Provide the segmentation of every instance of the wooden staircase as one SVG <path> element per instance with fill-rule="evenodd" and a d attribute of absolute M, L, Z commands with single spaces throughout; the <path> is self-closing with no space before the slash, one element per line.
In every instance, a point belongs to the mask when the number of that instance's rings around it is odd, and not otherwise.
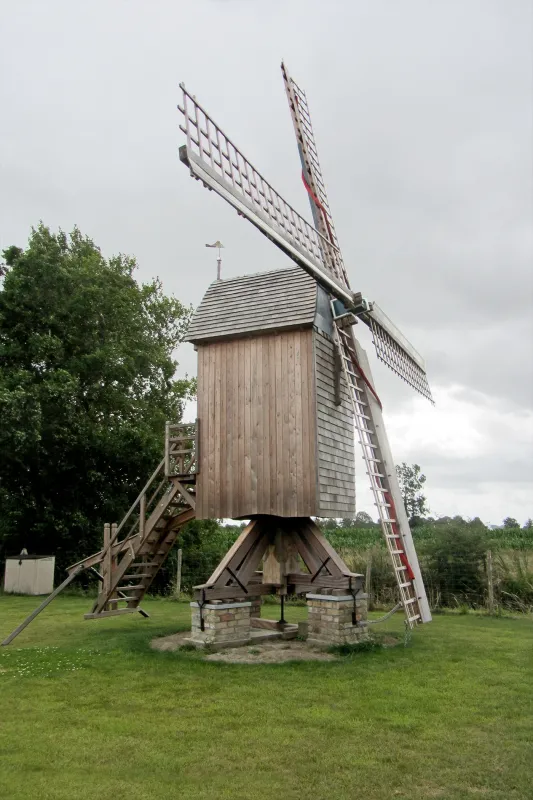
<path fill-rule="evenodd" d="M 140 607 L 141 602 L 176 541 L 183 526 L 195 517 L 196 457 L 197 424 L 166 424 L 165 456 L 152 475 L 119 525 L 104 525 L 104 544 L 101 551 L 68 567 L 69 575 L 88 569 L 97 572 L 102 586 L 90 613 L 85 615 L 86 620 L 115 615 L 138 612 L 145 614 Z"/>
<path fill-rule="evenodd" d="M 164 457 L 120 523 L 104 526 L 104 544 L 102 550 L 67 568 L 67 578 L 0 644 L 7 647 L 82 571 L 91 571 L 101 581 L 101 589 L 90 613 L 84 616 L 88 619 L 138 612 L 144 616 L 149 616 L 139 605 L 164 562 L 184 525 L 195 517 L 195 495 L 197 466 L 198 422 L 191 424 L 166 424 Z"/>

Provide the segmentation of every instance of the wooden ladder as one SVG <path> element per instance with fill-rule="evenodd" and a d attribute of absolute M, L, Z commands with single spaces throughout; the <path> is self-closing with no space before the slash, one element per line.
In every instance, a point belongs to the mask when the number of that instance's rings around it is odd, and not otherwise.
<path fill-rule="evenodd" d="M 402 605 L 405 612 L 407 627 L 412 628 L 421 623 L 431 621 L 431 615 L 419 564 L 401 494 L 381 412 L 381 403 L 375 391 L 368 361 L 365 353 L 353 335 L 351 315 L 336 316 L 333 302 L 332 307 L 335 320 L 334 335 L 354 415 L 354 420 L 387 548 L 390 555 Z"/>

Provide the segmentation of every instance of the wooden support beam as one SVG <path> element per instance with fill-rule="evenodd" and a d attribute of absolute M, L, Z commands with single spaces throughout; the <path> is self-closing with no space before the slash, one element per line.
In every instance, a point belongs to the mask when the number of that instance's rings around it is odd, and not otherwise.
<path fill-rule="evenodd" d="M 2 641 L 1 646 L 6 646 L 12 642 L 47 606 L 52 601 L 83 569 L 81 566 L 76 569 L 73 569 L 62 583 L 28 616 L 7 638 Z"/>
<path fill-rule="evenodd" d="M 188 505 L 195 509 L 196 505 L 195 499 L 193 495 L 189 493 L 179 480 L 177 478 L 173 478 L 172 481 L 185 501 Z"/>
<path fill-rule="evenodd" d="M 363 587 L 363 575 L 354 573 L 349 576 L 333 577 L 326 574 L 318 574 L 314 580 L 309 574 L 301 573 L 290 573 L 287 577 L 287 582 L 289 586 L 294 586 L 298 593 L 305 591 L 313 591 L 313 589 L 331 588 L 332 589 L 340 588 L 349 590 L 350 582 L 352 586 L 357 592 Z M 302 590 L 301 586 L 310 587 Z"/>
<path fill-rule="evenodd" d="M 303 527 L 309 543 L 313 548 L 319 551 L 323 551 L 329 559 L 327 567 L 331 574 L 352 574 L 350 570 L 336 551 L 323 535 L 320 529 L 312 519 L 307 519 Z"/>
<path fill-rule="evenodd" d="M 229 586 L 216 586 L 200 585 L 194 587 L 194 596 L 196 600 L 200 602 L 204 599 L 208 602 L 215 599 L 224 599 L 241 598 L 249 596 L 251 597 L 259 595 L 274 594 L 277 587 L 271 584 L 248 583 L 245 587 L 246 593 L 237 585 Z"/>
<path fill-rule="evenodd" d="M 137 608 L 123 608 L 121 609 L 111 610 L 94 613 L 89 613 L 84 615 L 84 619 L 97 619 L 107 617 L 128 614 L 135 613 L 139 612 Z"/>
<path fill-rule="evenodd" d="M 219 582 L 219 579 L 225 575 L 228 566 L 234 572 L 244 560 L 246 556 L 257 540 L 262 534 L 262 530 L 258 520 L 254 519 L 245 527 L 237 539 L 216 568 L 205 584 L 211 586 Z"/>

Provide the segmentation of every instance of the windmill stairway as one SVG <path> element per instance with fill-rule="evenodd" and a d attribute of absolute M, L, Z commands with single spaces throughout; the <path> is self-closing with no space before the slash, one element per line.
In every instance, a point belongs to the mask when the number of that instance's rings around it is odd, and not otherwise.
<path fill-rule="evenodd" d="M 101 586 L 96 600 L 90 613 L 85 615 L 86 620 L 138 612 L 145 616 L 149 616 L 139 605 L 168 555 L 184 525 L 195 518 L 195 496 L 197 461 L 197 440 L 198 424 L 167 424 L 165 435 L 165 456 L 152 475 L 120 523 L 104 526 L 104 544 L 102 550 L 68 567 L 67 577 L 38 608 L 0 644 L 7 645 L 77 576 L 84 571 L 89 571 L 99 579 Z"/>
<path fill-rule="evenodd" d="M 144 614 L 139 605 L 168 555 L 184 525 L 195 517 L 196 451 L 197 424 L 166 424 L 164 457 L 119 525 L 104 525 L 104 546 L 100 552 L 77 563 L 68 568 L 69 575 L 87 569 L 93 570 L 96 564 L 100 565 L 99 578 L 101 582 L 100 591 L 91 612 L 84 617 L 90 619 L 139 611 Z"/>

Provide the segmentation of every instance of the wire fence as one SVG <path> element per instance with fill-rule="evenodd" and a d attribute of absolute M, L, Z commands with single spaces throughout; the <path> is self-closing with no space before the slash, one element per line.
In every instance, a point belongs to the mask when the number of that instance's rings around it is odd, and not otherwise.
<path fill-rule="evenodd" d="M 442 608 L 485 609 L 490 613 L 495 613 L 500 609 L 527 613 L 533 611 L 533 550 L 466 551 L 462 549 L 443 551 L 435 549 L 425 552 L 419 548 L 418 555 L 430 606 L 434 610 Z M 387 552 L 377 545 L 365 551 L 358 551 L 351 548 L 339 548 L 339 552 L 351 569 L 366 575 L 366 590 L 370 596 L 370 608 L 386 608 L 397 601 L 397 589 Z"/>

